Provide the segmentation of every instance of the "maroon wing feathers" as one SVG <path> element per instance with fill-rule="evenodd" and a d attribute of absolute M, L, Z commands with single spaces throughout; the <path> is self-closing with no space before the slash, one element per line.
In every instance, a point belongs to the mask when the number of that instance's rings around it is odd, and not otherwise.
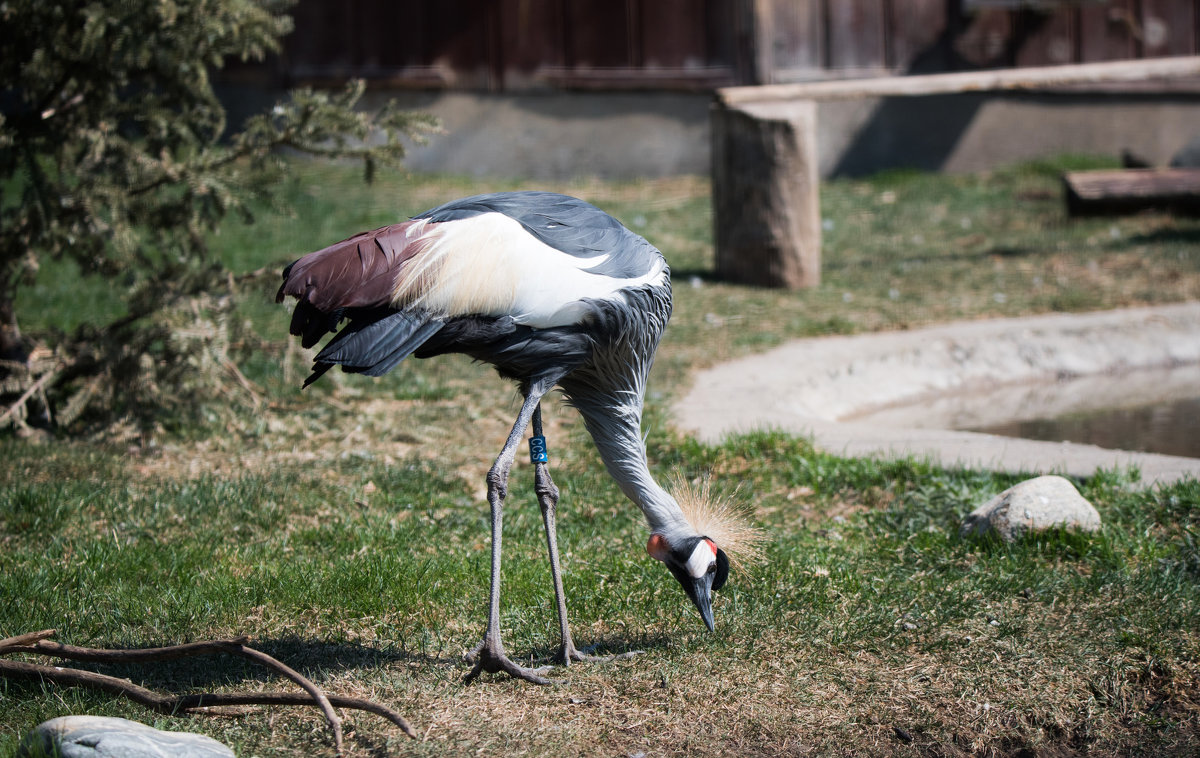
<path fill-rule="evenodd" d="M 304 347 L 310 347 L 326 333 L 335 329 L 344 309 L 374 308 L 390 306 L 401 265 L 414 252 L 405 229 L 415 222 L 405 222 L 362 233 L 300 258 L 284 271 L 284 281 L 277 294 L 276 301 L 281 302 L 287 296 L 297 297 L 298 302 L 290 328 L 291 334 L 301 336 Z"/>

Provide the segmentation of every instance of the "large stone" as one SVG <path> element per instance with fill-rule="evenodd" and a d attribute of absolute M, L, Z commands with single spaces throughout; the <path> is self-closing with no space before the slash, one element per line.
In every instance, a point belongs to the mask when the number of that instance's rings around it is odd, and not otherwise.
<path fill-rule="evenodd" d="M 48 720 L 39 725 L 26 735 L 15 754 L 15 758 L 38 758 L 42 756 L 57 756 L 61 758 L 234 758 L 234 752 L 223 744 L 207 736 L 191 733 L 162 731 L 127 719 L 81 715 L 71 715 Z"/>
<path fill-rule="evenodd" d="M 960 531 L 963 536 L 983 536 L 992 531 L 1006 542 L 1012 542 L 1027 533 L 1056 528 L 1074 529 L 1088 532 L 1099 530 L 1101 523 L 1100 516 L 1091 503 L 1081 496 L 1072 483 L 1063 477 L 1048 475 L 1026 480 L 1004 491 L 976 509 L 964 519 Z"/>

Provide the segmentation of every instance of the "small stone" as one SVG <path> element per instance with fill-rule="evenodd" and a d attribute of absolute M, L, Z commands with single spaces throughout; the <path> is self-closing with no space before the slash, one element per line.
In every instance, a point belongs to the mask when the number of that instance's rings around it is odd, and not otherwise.
<path fill-rule="evenodd" d="M 1100 528 L 1101 520 L 1097 511 L 1075 488 L 1067 479 L 1059 476 L 1047 475 L 1024 481 L 1004 491 L 966 516 L 960 529 L 960 536 L 982 536 L 990 532 L 996 534 L 1006 542 L 1012 542 L 1028 532 L 1043 531 L 1052 528 L 1064 528 L 1092 532 Z"/>
<path fill-rule="evenodd" d="M 1191 139 L 1188 143 L 1175 153 L 1170 162 L 1170 166 L 1176 168 L 1195 168 L 1200 167 L 1200 134 Z"/>
<path fill-rule="evenodd" d="M 207 736 L 192 733 L 163 731 L 127 719 L 82 715 L 71 715 L 48 720 L 37 726 L 24 737 L 15 754 L 15 758 L 30 758 L 43 755 L 65 758 L 235 758 L 234 752 L 227 746 Z"/>

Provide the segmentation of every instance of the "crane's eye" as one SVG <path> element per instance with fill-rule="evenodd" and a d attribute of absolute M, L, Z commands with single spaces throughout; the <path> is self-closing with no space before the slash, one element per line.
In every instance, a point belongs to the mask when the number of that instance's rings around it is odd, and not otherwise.
<path fill-rule="evenodd" d="M 718 568 L 715 561 L 709 565 L 706 574 L 714 574 Z"/>

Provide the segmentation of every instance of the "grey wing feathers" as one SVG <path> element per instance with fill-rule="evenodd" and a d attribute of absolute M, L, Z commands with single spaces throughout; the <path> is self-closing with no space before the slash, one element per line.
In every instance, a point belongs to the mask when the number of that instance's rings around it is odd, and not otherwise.
<path fill-rule="evenodd" d="M 545 244 L 566 254 L 583 258 L 607 256 L 603 262 L 588 269 L 593 272 L 618 278 L 638 278 L 650 272 L 662 259 L 662 254 L 640 236 L 630 231 L 614 218 L 594 206 L 579 199 L 554 193 L 529 191 L 485 194 L 456 200 L 416 216 L 435 222 L 452 221 L 491 212 L 500 213 L 516 220 L 531 234 Z"/>
<path fill-rule="evenodd" d="M 355 318 L 338 333 L 314 358 L 314 376 L 304 384 L 310 383 L 334 365 L 341 365 L 344 371 L 375 376 L 383 375 L 424 344 L 426 340 L 442 328 L 443 321 L 420 311 L 396 311 L 382 317 L 370 316 Z"/>

